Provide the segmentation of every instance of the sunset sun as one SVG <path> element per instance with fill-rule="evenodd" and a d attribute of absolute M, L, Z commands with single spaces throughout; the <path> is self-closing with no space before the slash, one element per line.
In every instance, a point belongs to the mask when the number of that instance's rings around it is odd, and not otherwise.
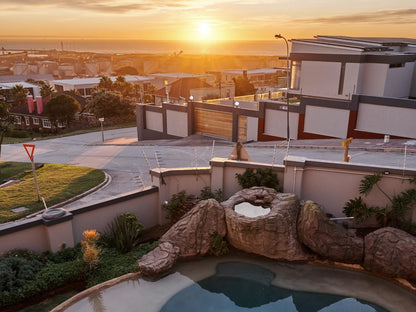
<path fill-rule="evenodd" d="M 210 39 L 211 29 L 210 25 L 206 23 L 199 23 L 199 34 L 201 37 L 201 39 L 206 39 L 204 40 Z"/>

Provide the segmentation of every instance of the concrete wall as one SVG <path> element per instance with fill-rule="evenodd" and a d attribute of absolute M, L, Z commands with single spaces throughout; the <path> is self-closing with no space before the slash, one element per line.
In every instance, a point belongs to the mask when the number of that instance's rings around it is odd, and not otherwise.
<path fill-rule="evenodd" d="M 176 168 L 168 169 L 164 168 L 151 170 L 151 176 L 153 185 L 157 186 L 159 190 L 158 196 L 155 203 L 157 207 L 158 223 L 160 224 L 164 224 L 168 222 L 167 212 L 162 207 L 163 203 L 170 200 L 173 194 L 179 193 L 180 191 L 185 190 L 187 195 L 199 196 L 201 190 L 205 187 L 210 186 L 210 181 L 211 177 L 210 172 L 210 167 L 200 168 Z"/>
<path fill-rule="evenodd" d="M 302 89 L 302 94 L 307 95 L 320 96 L 324 97 L 339 98 L 338 92 L 339 86 L 340 77 L 341 63 L 337 62 L 324 62 L 302 61 L 301 78 L 300 88 Z"/>
<path fill-rule="evenodd" d="M 411 92 L 411 86 L 414 68 L 416 63 L 412 62 L 413 63 L 407 62 L 404 67 L 393 68 L 389 68 L 387 73 L 386 84 L 384 94 L 385 97 L 389 97 L 408 98 Z"/>
<path fill-rule="evenodd" d="M 326 107 L 322 107 L 306 105 L 304 131 L 310 133 L 334 137 L 342 138 L 346 138 L 347 134 L 349 118 L 349 110 L 338 109 Z"/>
<path fill-rule="evenodd" d="M 386 84 L 387 73 L 389 69 L 389 64 L 367 63 L 361 63 L 360 66 L 360 73 L 359 82 L 356 94 L 376 96 L 383 96 Z"/>
<path fill-rule="evenodd" d="M 376 105 L 374 104 L 360 103 L 359 106 L 356 129 L 362 131 L 406 137 L 415 138 L 416 134 L 416 106 L 414 109 L 401 107 Z"/>
<path fill-rule="evenodd" d="M 0 225 L 0 254 L 8 251 L 12 249 L 28 249 L 40 252 L 49 250 L 55 252 L 61 249 L 63 243 L 68 247 L 72 247 L 82 240 L 82 233 L 84 230 L 93 229 L 103 232 L 108 224 L 118 215 L 127 212 L 135 214 L 145 227 L 150 227 L 158 224 L 158 209 L 157 205 L 158 191 L 157 187 L 148 187 L 141 191 L 126 193 L 99 203 L 73 209 L 61 217 L 53 220 L 46 220 L 39 216 Z"/>
<path fill-rule="evenodd" d="M 252 117 L 247 117 L 247 127 L 246 132 L 247 136 L 246 140 L 249 141 L 257 141 L 258 135 L 258 118 Z"/>
<path fill-rule="evenodd" d="M 160 113 L 150 111 L 146 110 L 145 114 L 146 122 L 146 129 L 162 132 L 163 132 L 163 115 Z"/>
<path fill-rule="evenodd" d="M 223 158 L 214 158 L 210 161 L 211 169 L 211 189 L 215 190 L 218 189 L 223 189 L 224 201 L 230 197 L 238 191 L 242 189 L 237 180 L 236 174 L 242 174 L 248 168 L 256 169 L 259 168 L 265 169 L 268 168 L 272 168 L 276 173 L 279 181 L 279 185 L 283 186 L 284 174 L 284 167 L 280 165 L 276 165 L 272 167 L 271 164 L 237 161 L 230 160 Z"/>
<path fill-rule="evenodd" d="M 176 111 L 168 110 L 166 111 L 167 117 L 167 133 L 168 135 L 172 135 L 180 137 L 184 137 L 188 136 L 188 115 L 186 112 L 182 112 Z"/>
<path fill-rule="evenodd" d="M 285 159 L 286 170 L 284 184 L 284 191 L 296 193 L 301 200 L 312 200 L 323 206 L 326 212 L 338 217 L 344 217 L 342 210 L 346 202 L 356 197 L 360 196 L 359 191 L 360 181 L 367 175 L 386 172 L 390 174 L 384 176 L 380 183 L 381 188 L 388 194 L 393 195 L 414 187 L 415 186 L 407 182 L 409 178 L 416 176 L 416 171 L 406 170 L 404 176 L 402 170 L 386 167 L 379 167 L 340 162 L 332 162 L 309 160 L 299 157 L 290 156 Z M 369 206 L 377 206 L 382 207 L 390 204 L 387 198 L 375 187 L 364 200 Z M 415 221 L 416 214 L 413 210 L 413 220 Z"/>
<path fill-rule="evenodd" d="M 287 134 L 287 112 L 281 110 L 265 109 L 265 123 L 264 134 L 277 137 L 286 138 Z M 296 113 L 289 112 L 290 136 L 291 139 L 297 139 L 298 131 L 299 115 Z"/>

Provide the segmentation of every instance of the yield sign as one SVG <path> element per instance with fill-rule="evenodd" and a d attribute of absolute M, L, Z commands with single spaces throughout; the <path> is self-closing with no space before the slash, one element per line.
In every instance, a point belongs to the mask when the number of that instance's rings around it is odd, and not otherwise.
<path fill-rule="evenodd" d="M 33 161 L 33 155 L 34 153 L 35 145 L 31 144 L 23 144 L 23 146 L 25 149 L 31 161 Z"/>

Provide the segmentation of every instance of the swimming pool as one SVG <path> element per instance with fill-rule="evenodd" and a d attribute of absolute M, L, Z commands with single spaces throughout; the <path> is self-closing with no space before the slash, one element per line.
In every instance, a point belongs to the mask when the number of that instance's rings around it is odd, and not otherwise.
<path fill-rule="evenodd" d="M 285 263 L 243 254 L 218 258 L 206 258 L 196 261 L 180 263 L 176 272 L 154 282 L 136 278 L 127 280 L 99 291 L 87 292 L 56 308 L 53 312 L 64 311 L 68 312 L 141 311 L 149 312 L 158 311 L 166 312 L 179 311 L 236 311 L 335 312 L 353 311 L 358 312 L 413 311 L 416 304 L 416 295 L 402 286 L 366 273 L 318 265 Z"/>

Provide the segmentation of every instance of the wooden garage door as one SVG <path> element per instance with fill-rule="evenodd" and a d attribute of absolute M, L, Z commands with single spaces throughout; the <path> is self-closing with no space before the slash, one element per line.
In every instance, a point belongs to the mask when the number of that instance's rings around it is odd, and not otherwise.
<path fill-rule="evenodd" d="M 201 109 L 195 109 L 196 132 L 211 134 L 225 137 L 232 138 L 232 113 L 227 113 L 209 110 Z"/>

